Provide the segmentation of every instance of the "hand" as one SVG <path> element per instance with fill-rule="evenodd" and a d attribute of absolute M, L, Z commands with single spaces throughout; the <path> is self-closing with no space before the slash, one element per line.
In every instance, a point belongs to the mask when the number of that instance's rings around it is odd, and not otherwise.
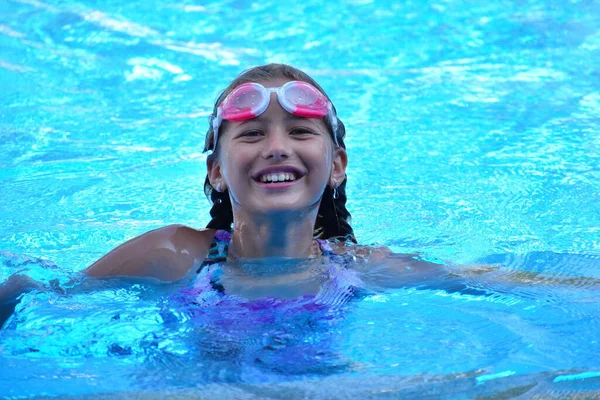
<path fill-rule="evenodd" d="M 43 289 L 43 286 L 28 276 L 16 274 L 9 277 L 7 281 L 0 285 L 0 303 L 10 302 L 16 300 L 17 297 L 22 294 L 30 291 L 34 289 Z"/>
<path fill-rule="evenodd" d="M 20 295 L 35 289 L 44 289 L 42 285 L 26 275 L 20 275 L 16 274 L 9 277 L 0 287 L 0 328 L 4 323 L 12 314 L 15 308 L 18 303 L 18 299 Z"/>

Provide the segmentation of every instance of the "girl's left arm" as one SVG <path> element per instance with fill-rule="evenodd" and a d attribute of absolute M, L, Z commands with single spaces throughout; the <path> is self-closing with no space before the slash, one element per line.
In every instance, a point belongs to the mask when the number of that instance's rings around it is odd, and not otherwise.
<path fill-rule="evenodd" d="M 436 263 L 422 259 L 419 254 L 397 254 L 385 247 L 369 248 L 357 248 L 357 256 L 363 260 L 358 269 L 362 272 L 361 277 L 364 282 L 381 288 L 420 287 L 429 287 L 451 291 L 470 290 L 483 290 L 487 288 L 504 291 L 527 285 L 542 285 L 546 286 L 588 288 L 596 290 L 600 288 L 600 280 L 587 277 L 554 277 L 541 272 L 516 270 L 503 268 L 499 265 L 453 265 Z"/>

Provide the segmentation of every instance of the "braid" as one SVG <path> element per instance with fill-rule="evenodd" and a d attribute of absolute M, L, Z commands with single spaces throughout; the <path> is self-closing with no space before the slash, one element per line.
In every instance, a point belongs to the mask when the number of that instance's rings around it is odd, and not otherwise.
<path fill-rule="evenodd" d="M 338 195 L 337 199 L 333 199 L 333 190 L 328 186 L 325 188 L 320 205 L 313 235 L 321 239 L 339 238 L 357 243 L 353 230 L 350 224 L 351 216 L 345 205 L 347 199 L 345 191 L 347 180 L 346 177 L 343 182 L 338 186 L 337 191 Z"/>
<path fill-rule="evenodd" d="M 212 218 L 206 227 L 210 229 L 219 229 L 230 230 L 233 223 L 233 213 L 228 191 L 227 190 L 222 193 L 213 189 L 207 177 L 205 181 L 204 188 L 205 195 L 209 198 L 213 205 L 210 211 L 210 214 Z"/>

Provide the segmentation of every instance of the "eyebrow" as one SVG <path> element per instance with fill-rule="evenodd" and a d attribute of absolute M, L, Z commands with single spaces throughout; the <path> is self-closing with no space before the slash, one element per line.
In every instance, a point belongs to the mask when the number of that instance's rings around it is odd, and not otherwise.
<path fill-rule="evenodd" d="M 270 118 L 264 117 L 264 115 L 259 115 L 258 117 L 249 119 L 247 120 L 239 121 L 241 127 L 242 126 L 252 122 L 256 122 L 265 123 L 269 124 L 273 122 Z M 288 113 L 284 118 L 284 122 L 303 120 L 315 120 L 312 122 L 317 123 L 315 122 L 319 120 L 322 118 L 310 118 L 299 116 L 298 116 Z"/>

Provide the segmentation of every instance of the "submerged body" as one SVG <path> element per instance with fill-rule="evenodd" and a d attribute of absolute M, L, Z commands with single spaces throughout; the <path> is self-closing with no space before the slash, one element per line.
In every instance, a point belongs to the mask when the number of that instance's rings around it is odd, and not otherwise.
<path fill-rule="evenodd" d="M 392 287 L 423 284 L 429 278 L 448 274 L 443 265 L 423 261 L 414 255 L 397 255 L 382 247 L 368 247 L 345 242 L 330 242 L 319 239 L 312 240 L 310 256 L 305 258 L 283 257 L 255 258 L 238 258 L 230 253 L 234 235 L 227 231 L 209 229 L 197 230 L 178 224 L 149 232 L 126 243 L 85 270 L 86 275 L 93 277 L 119 276 L 140 277 L 150 277 L 165 281 L 191 280 L 197 286 L 200 278 L 217 275 L 225 293 L 237 295 L 243 293 L 245 297 L 256 298 L 270 292 L 281 298 L 291 298 L 306 295 L 314 295 L 320 288 L 322 274 L 332 273 L 327 268 L 336 268 L 351 271 L 355 276 L 351 281 L 358 280 L 364 284 L 382 287 Z M 311 261 L 318 260 L 326 268 L 319 269 Z M 301 287 L 296 286 L 302 281 Z"/>
<path fill-rule="evenodd" d="M 183 297 L 198 305 L 206 306 L 227 296 L 234 296 L 247 299 L 268 298 L 290 299 L 299 298 L 309 298 L 318 304 L 327 293 L 334 292 L 341 297 L 341 302 L 350 297 L 364 285 L 359 278 L 356 270 L 351 270 L 349 265 L 355 257 L 336 255 L 327 241 L 317 240 L 322 256 L 318 263 L 291 259 L 267 260 L 251 263 L 238 262 L 226 264 L 231 237 L 230 231 L 217 231 L 207 257 L 197 271 L 197 276 L 191 288 L 185 292 Z M 269 269 L 268 265 L 276 265 L 276 269 Z M 293 282 L 289 278 L 293 275 Z"/>

